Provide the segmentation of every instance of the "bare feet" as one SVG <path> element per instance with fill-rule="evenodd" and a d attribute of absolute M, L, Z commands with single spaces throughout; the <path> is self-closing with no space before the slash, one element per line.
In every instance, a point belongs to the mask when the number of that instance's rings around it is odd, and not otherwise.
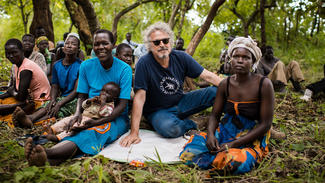
<path fill-rule="evenodd" d="M 275 139 L 282 140 L 286 138 L 286 134 L 282 132 L 276 131 L 272 128 L 271 129 L 271 138 Z"/>
<path fill-rule="evenodd" d="M 42 125 L 44 133 L 44 134 L 48 135 L 53 134 L 54 134 L 54 133 L 50 125 L 48 124 L 44 124 Z"/>
<path fill-rule="evenodd" d="M 25 157 L 28 161 L 29 159 L 29 157 L 33 148 L 33 139 L 30 137 L 26 140 L 24 148 L 25 150 Z"/>
<path fill-rule="evenodd" d="M 33 124 L 31 120 L 27 117 L 26 113 L 18 106 L 18 108 L 17 106 L 14 112 L 13 111 L 12 120 L 13 122 L 16 127 L 20 126 L 22 127 L 31 128 Z"/>
<path fill-rule="evenodd" d="M 43 131 L 45 131 L 44 134 L 49 141 L 58 142 L 60 141 L 54 133 L 51 127 L 49 127 L 51 126 L 47 124 L 43 124 Z"/>
<path fill-rule="evenodd" d="M 50 141 L 55 142 L 59 142 L 60 141 L 56 135 L 52 134 L 48 134 L 47 136 L 46 134 L 46 138 Z"/>
<path fill-rule="evenodd" d="M 28 138 L 25 145 L 25 156 L 28 161 L 29 165 L 32 166 L 44 166 L 47 161 L 47 155 L 44 148 L 40 145 L 37 145 L 35 146 L 34 147 L 32 138 Z"/>

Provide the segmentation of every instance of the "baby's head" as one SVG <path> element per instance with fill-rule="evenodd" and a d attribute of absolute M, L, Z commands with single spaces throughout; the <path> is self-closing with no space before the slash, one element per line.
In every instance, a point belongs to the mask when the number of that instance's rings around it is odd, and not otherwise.
<path fill-rule="evenodd" d="M 108 82 L 110 83 L 105 84 L 102 89 L 100 93 L 100 95 L 101 101 L 105 102 L 107 102 L 105 103 L 114 101 L 114 99 L 118 98 L 120 93 L 120 89 L 119 85 L 113 82 Z"/>

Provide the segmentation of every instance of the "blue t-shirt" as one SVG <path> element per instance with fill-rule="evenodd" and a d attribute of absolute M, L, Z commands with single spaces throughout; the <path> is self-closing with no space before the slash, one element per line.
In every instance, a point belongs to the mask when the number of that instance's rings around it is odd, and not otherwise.
<path fill-rule="evenodd" d="M 168 68 L 163 68 L 154 58 L 151 52 L 141 57 L 139 61 L 136 66 L 135 73 L 135 91 L 141 89 L 146 90 L 146 99 L 143 111 L 144 115 L 147 115 L 160 109 L 168 108 L 178 104 L 179 101 L 183 95 L 183 85 L 185 77 L 186 76 L 193 78 L 197 77 L 203 72 L 204 68 L 191 57 L 191 56 L 184 52 L 175 50 L 172 50 L 169 56 L 169 64 Z"/>
<path fill-rule="evenodd" d="M 73 90 L 75 85 L 76 80 L 78 79 L 79 69 L 82 61 L 81 60 L 77 58 L 75 62 L 70 65 L 66 66 L 62 64 L 63 59 L 61 59 L 54 64 L 52 72 L 52 84 L 58 84 L 61 92 L 64 97 L 69 95 Z"/>
<path fill-rule="evenodd" d="M 124 62 L 114 57 L 113 58 L 113 63 L 110 69 L 107 70 L 103 68 L 98 58 L 96 56 L 95 58 L 89 59 L 83 62 L 80 67 L 79 75 L 79 79 L 78 83 L 77 92 L 87 94 L 88 94 L 89 99 L 99 95 L 102 88 L 106 83 L 110 82 L 114 82 L 120 86 L 120 94 L 119 99 L 130 99 L 131 88 L 132 80 L 132 70 L 130 66 Z"/>

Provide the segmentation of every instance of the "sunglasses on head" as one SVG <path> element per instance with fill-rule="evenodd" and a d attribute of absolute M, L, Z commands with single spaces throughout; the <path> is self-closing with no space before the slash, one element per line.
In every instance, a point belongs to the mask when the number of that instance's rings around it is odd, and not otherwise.
<path fill-rule="evenodd" d="M 150 42 L 154 42 L 152 43 L 156 46 L 160 45 L 161 41 L 165 44 L 168 44 L 169 42 L 169 38 L 165 38 L 167 39 L 164 39 L 152 41 Z"/>

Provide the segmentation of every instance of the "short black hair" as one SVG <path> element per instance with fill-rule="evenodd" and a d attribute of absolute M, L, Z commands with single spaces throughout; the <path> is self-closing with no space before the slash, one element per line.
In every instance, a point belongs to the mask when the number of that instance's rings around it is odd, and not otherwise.
<path fill-rule="evenodd" d="M 132 51 L 132 49 L 129 45 L 125 43 L 122 43 L 118 45 L 116 49 L 116 55 L 119 55 L 121 51 L 125 48 L 130 48 Z"/>
<path fill-rule="evenodd" d="M 120 94 L 120 86 L 114 82 L 110 82 L 106 83 L 103 87 L 103 88 L 108 85 L 110 85 L 114 86 L 114 91 L 115 89 L 117 93 Z M 119 96 L 118 94 L 117 98 Z"/>
<path fill-rule="evenodd" d="M 115 44 L 115 40 L 112 32 L 106 29 L 100 29 L 96 31 L 94 35 L 96 35 L 100 33 L 106 33 L 109 37 L 109 39 L 113 45 Z"/>
<path fill-rule="evenodd" d="M 21 41 L 17 39 L 13 38 L 11 39 L 10 39 L 5 43 L 5 47 L 9 46 L 10 45 L 16 45 L 19 50 L 23 51 L 23 46 Z"/>
<path fill-rule="evenodd" d="M 273 47 L 269 45 L 268 45 L 264 48 L 267 49 L 272 49 L 273 51 Z"/>
<path fill-rule="evenodd" d="M 35 41 L 35 36 L 31 34 L 25 34 L 22 36 L 22 40 L 26 37 L 31 37 L 34 43 Z"/>

